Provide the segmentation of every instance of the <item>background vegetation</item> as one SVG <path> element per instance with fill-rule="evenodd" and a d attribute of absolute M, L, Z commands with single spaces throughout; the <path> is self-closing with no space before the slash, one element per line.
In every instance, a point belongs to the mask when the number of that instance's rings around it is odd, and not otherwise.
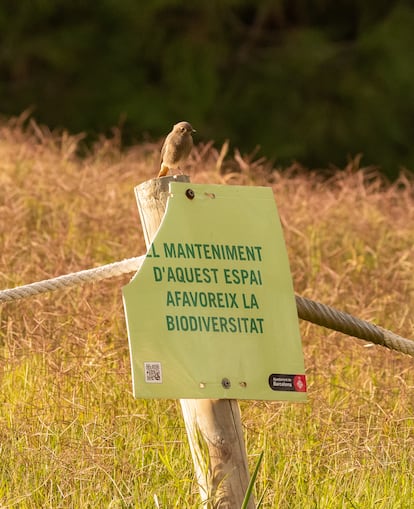
<path fill-rule="evenodd" d="M 86 507 L 131 508 L 200 508 L 183 421 L 176 400 L 134 400 L 131 394 L 131 374 L 120 288 L 130 277 L 125 277 L 0 305 L 0 507 L 25 509 Z M 349 508 L 404 509 L 411 507 L 414 494 L 414 359 L 301 321 L 301 327 L 309 389 L 309 403 L 240 402 L 251 472 L 261 451 L 264 457 L 256 487 L 260 495 L 265 489 L 264 508 L 339 509 Z M 227 153 L 224 145 L 219 151 L 210 143 L 197 145 L 189 162 L 193 182 L 272 186 L 279 209 L 287 244 L 296 292 L 375 322 L 409 338 L 414 335 L 414 181 L 403 175 L 390 186 L 370 168 L 360 168 L 356 158 L 342 172 L 332 171 L 328 181 L 295 165 L 281 172 L 269 162 Z M 0 288 L 10 287 L 115 261 L 144 253 L 144 244 L 132 187 L 154 176 L 159 145 L 148 143 L 123 150 L 117 136 L 110 140 L 101 137 L 85 158 L 76 157 L 78 138 L 66 134 L 56 135 L 32 122 L 23 129 L 21 118 L 0 126 Z"/>
<path fill-rule="evenodd" d="M 177 0 L 104 0 L 97 2 L 74 0 L 20 0 L 16 2 L 2 2 L 0 9 L 0 113 L 16 115 L 33 106 L 37 119 L 52 127 L 63 126 L 73 132 L 99 133 L 119 124 L 127 141 L 141 139 L 146 134 L 156 138 L 165 134 L 173 123 L 183 119 L 190 120 L 199 132 L 199 140 L 215 139 L 220 142 L 228 138 L 246 152 L 260 144 L 263 154 L 281 164 L 290 164 L 295 160 L 311 167 L 343 166 L 349 156 L 364 153 L 364 163 L 380 165 L 388 175 L 396 177 L 401 166 L 414 169 L 414 72 L 413 59 L 414 37 L 414 8 L 410 0 L 370 0 L 366 1 L 292 0 L 215 0 L 192 2 Z"/>

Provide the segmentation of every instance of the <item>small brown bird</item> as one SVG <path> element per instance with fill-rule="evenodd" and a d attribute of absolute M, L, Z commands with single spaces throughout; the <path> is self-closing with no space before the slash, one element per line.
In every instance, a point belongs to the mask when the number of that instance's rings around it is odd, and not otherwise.
<path fill-rule="evenodd" d="M 157 177 L 166 176 L 168 172 L 171 169 L 179 168 L 180 164 L 184 163 L 191 151 L 193 144 L 192 134 L 196 132 L 188 122 L 183 121 L 174 125 L 172 130 L 166 138 L 161 151 L 161 168 Z"/>

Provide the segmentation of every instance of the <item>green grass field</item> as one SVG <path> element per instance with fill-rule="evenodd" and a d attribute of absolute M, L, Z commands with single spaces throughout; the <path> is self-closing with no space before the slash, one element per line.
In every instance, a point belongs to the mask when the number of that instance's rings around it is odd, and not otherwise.
<path fill-rule="evenodd" d="M 124 277 L 0 305 L 0 508 L 201 508 L 179 402 L 134 400 L 131 393 L 130 363 L 120 287 L 131 278 Z M 240 402 L 251 472 L 261 451 L 265 452 L 255 489 L 258 497 L 265 491 L 263 508 L 314 509 L 348 508 L 414 509 L 414 359 L 304 322 L 300 322 L 310 397 L 307 404 Z M 272 186 L 281 216 L 297 294 L 326 303 L 413 339 L 414 335 L 414 182 L 405 175 L 392 185 L 383 181 L 372 168 L 361 169 L 357 158 L 343 171 L 331 170 L 323 176 L 302 171 L 297 165 L 279 172 L 269 162 L 240 155 L 209 143 L 196 146 L 189 165 L 192 182 Z M 0 124 L 0 290 L 140 255 L 145 249 L 132 187 L 155 176 L 159 145 L 148 144 L 122 150 L 116 131 L 112 140 L 102 138 L 84 158 L 76 156 L 79 139 L 65 134 L 56 135 L 32 123 L 23 129 L 19 119 Z"/>

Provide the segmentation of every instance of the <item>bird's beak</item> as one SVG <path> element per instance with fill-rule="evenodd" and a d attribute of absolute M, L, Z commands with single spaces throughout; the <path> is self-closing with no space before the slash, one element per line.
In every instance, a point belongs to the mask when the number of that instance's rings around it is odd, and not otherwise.
<path fill-rule="evenodd" d="M 192 134 L 196 133 L 197 131 L 194 129 L 192 129 Z"/>

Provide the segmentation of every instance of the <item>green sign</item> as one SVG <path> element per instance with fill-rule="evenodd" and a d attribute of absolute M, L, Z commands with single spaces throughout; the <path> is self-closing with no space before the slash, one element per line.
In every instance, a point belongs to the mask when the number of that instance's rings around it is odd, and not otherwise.
<path fill-rule="evenodd" d="M 170 195 L 163 221 L 140 269 L 128 285 L 123 288 L 123 293 L 130 347 L 134 395 L 141 398 L 220 398 L 306 401 L 306 382 L 296 306 L 285 244 L 271 188 L 170 183 Z"/>

